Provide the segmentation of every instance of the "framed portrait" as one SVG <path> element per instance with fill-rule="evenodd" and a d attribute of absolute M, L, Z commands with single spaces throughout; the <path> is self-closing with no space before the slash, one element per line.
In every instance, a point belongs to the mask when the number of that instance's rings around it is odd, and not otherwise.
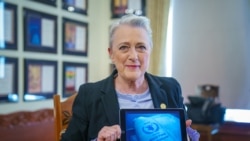
<path fill-rule="evenodd" d="M 25 8 L 24 9 L 24 36 L 24 50 L 27 51 L 41 52 L 52 53 L 56 53 L 57 51 L 57 16 L 39 12 Z"/>
<path fill-rule="evenodd" d="M 68 11 L 77 13 L 85 15 L 87 15 L 88 4 L 88 0 L 62 0 L 62 8 Z"/>
<path fill-rule="evenodd" d="M 63 18 L 63 54 L 75 55 L 82 56 L 87 56 L 88 48 L 88 24 L 86 23 L 73 20 L 65 18 Z"/>
<path fill-rule="evenodd" d="M 19 59 L 10 57 L 2 56 L 0 55 L 0 93 L 0 103 L 11 102 L 17 102 L 19 101 L 18 86 L 18 72 L 17 74 L 18 66 L 18 60 Z"/>
<path fill-rule="evenodd" d="M 45 4 L 56 7 L 56 4 L 57 0 L 32 0 L 30 1 L 34 1 Z"/>
<path fill-rule="evenodd" d="M 136 15 L 143 15 L 147 14 L 145 12 L 146 0 L 111 0 L 111 8 L 112 18 L 119 18 L 124 15 L 127 14 L 131 13 L 132 15 L 132 13 Z"/>
<path fill-rule="evenodd" d="M 81 84 L 83 84 L 87 82 L 88 80 L 88 64 L 84 63 L 79 63 L 63 62 L 63 97 L 68 97 L 77 92 Z"/>
<path fill-rule="evenodd" d="M 4 7 L 3 10 L 3 16 L 0 16 L 0 20 L 2 24 L 0 24 L 0 49 L 6 49 L 17 50 L 17 6 L 15 5 L 0 1 L 0 5 L 2 3 Z"/>
<path fill-rule="evenodd" d="M 53 96 L 57 91 L 57 63 L 56 61 L 38 60 L 28 59 L 24 59 L 24 101 L 35 101 L 40 100 L 51 99 Z"/>

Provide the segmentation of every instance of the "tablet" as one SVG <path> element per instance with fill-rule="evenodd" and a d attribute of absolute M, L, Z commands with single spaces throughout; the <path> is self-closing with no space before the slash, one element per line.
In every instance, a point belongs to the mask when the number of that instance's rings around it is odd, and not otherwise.
<path fill-rule="evenodd" d="M 122 132 L 121 137 L 121 141 L 187 141 L 187 137 L 185 121 L 184 110 L 179 108 L 168 108 L 166 109 L 120 109 L 120 124 Z"/>

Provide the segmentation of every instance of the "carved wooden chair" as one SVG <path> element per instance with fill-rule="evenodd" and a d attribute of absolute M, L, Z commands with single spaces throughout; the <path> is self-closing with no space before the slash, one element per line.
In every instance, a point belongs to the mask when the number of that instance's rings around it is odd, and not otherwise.
<path fill-rule="evenodd" d="M 75 94 L 74 94 L 66 99 L 67 100 L 61 101 L 60 95 L 57 95 L 59 94 L 53 96 L 54 109 L 54 113 L 55 129 L 55 135 L 56 141 L 60 141 L 61 137 L 61 134 L 64 133 L 68 125 L 72 115 L 72 106 L 74 101 L 77 94 L 76 92 Z"/>

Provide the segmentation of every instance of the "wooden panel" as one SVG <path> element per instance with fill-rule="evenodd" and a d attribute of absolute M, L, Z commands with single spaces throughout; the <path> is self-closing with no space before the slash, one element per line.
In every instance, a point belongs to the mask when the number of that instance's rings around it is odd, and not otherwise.
<path fill-rule="evenodd" d="M 192 128 L 197 130 L 200 134 L 200 140 L 198 141 L 250 141 L 250 123 L 245 123 L 229 122 L 225 122 L 225 123 L 219 126 L 220 125 L 210 125 L 196 124 L 192 124 Z"/>
<path fill-rule="evenodd" d="M 245 123 L 229 122 L 225 122 L 220 128 L 219 133 L 214 136 L 213 141 L 250 141 L 250 123 Z"/>

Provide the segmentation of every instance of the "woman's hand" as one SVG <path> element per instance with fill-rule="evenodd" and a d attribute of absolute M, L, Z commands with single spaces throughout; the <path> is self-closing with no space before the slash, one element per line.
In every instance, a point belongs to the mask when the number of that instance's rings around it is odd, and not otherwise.
<path fill-rule="evenodd" d="M 195 130 L 190 127 L 192 123 L 192 120 L 188 119 L 190 120 L 186 120 L 186 129 L 187 133 L 191 140 L 192 141 L 199 141 L 200 136 L 199 132 L 196 131 L 198 130 Z"/>
<path fill-rule="evenodd" d="M 97 141 L 117 141 L 115 140 L 120 139 L 121 133 L 121 129 L 119 125 L 114 125 L 112 126 L 105 126 L 100 130 L 98 134 Z"/>
<path fill-rule="evenodd" d="M 187 120 L 186 121 L 186 127 L 190 127 L 192 123 L 192 121 L 193 120 L 189 119 Z"/>

